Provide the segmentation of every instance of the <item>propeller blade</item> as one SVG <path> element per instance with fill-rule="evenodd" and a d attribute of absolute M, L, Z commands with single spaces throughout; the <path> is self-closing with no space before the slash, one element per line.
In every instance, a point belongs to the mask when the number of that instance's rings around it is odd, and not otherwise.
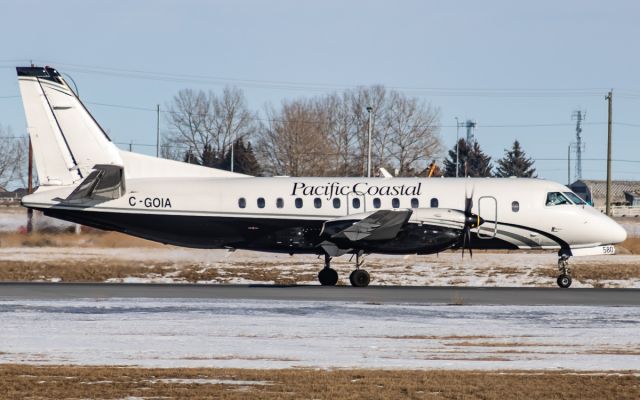
<path fill-rule="evenodd" d="M 465 249 L 469 250 L 470 257 L 472 258 L 471 239 L 471 228 L 474 224 L 472 211 L 473 205 L 473 197 L 475 189 L 475 186 L 472 186 L 471 192 L 470 196 L 468 193 L 467 186 L 465 186 L 465 197 L 464 210 L 465 220 L 460 240 L 460 246 L 462 250 L 462 258 L 464 258 Z"/>

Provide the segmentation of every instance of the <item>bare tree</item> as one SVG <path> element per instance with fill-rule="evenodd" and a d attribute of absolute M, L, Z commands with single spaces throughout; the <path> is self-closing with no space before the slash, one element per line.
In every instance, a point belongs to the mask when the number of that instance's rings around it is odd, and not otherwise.
<path fill-rule="evenodd" d="M 168 106 L 167 123 L 169 130 L 165 135 L 163 146 L 163 156 L 176 159 L 180 159 L 184 156 L 184 152 L 189 150 L 198 158 L 197 162 L 202 162 L 202 156 L 206 148 L 210 149 L 212 153 L 221 159 L 234 140 L 246 139 L 256 131 L 257 121 L 255 114 L 249 110 L 243 93 L 240 89 L 226 87 L 220 96 L 212 91 L 207 92 L 184 89 L 179 91 Z"/>
<path fill-rule="evenodd" d="M 420 102 L 415 98 L 409 98 L 399 92 L 392 92 L 390 96 L 386 119 L 391 138 L 390 154 L 393 159 L 392 163 L 398 170 L 400 176 L 414 175 L 427 168 L 429 159 L 433 158 L 441 150 L 438 134 L 439 111 L 426 104 Z"/>
<path fill-rule="evenodd" d="M 365 176 L 367 163 L 369 119 L 368 107 L 372 107 L 372 163 L 374 171 L 381 167 L 398 170 L 399 175 L 416 175 L 425 169 L 429 159 L 434 157 L 440 150 L 440 141 L 438 133 L 439 111 L 430 105 L 396 91 L 390 91 L 381 86 L 354 88 L 343 93 L 283 102 L 281 109 L 268 108 L 267 113 L 269 121 L 262 129 L 258 150 L 264 166 L 267 172 L 286 175 Z"/>
<path fill-rule="evenodd" d="M 258 154 L 267 172 L 276 175 L 303 176 L 313 176 L 326 175 L 331 165 L 329 157 L 334 153 L 327 138 L 328 125 L 326 112 L 319 107 L 317 103 L 311 100 L 296 100 L 283 102 L 281 110 L 277 111 L 270 107 L 266 109 L 267 121 L 262 130 L 258 145 Z"/>
<path fill-rule="evenodd" d="M 0 125 L 0 187 L 5 188 L 11 184 L 26 186 L 26 160 L 28 149 L 28 137 L 14 137 L 10 128 L 5 128 Z"/>

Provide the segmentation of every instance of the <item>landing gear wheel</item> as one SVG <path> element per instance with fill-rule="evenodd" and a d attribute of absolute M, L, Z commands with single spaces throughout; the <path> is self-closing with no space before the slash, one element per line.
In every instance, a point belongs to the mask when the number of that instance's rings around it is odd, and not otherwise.
<path fill-rule="evenodd" d="M 370 282 L 370 277 L 369 273 L 365 270 L 361 269 L 358 269 L 353 271 L 350 275 L 349 279 L 352 286 L 357 287 L 367 287 Z"/>
<path fill-rule="evenodd" d="M 557 279 L 557 283 L 560 288 L 568 288 L 570 287 L 572 283 L 572 279 L 570 275 L 565 274 L 561 274 Z"/>
<path fill-rule="evenodd" d="M 559 277 L 557 279 L 557 283 L 560 288 L 569 288 L 572 283 L 568 261 L 569 257 L 565 255 L 560 255 L 558 262 L 558 266 L 560 273 Z"/>
<path fill-rule="evenodd" d="M 321 285 L 326 286 L 335 286 L 338 280 L 338 274 L 334 269 L 325 267 L 318 274 L 318 278 L 319 280 Z"/>

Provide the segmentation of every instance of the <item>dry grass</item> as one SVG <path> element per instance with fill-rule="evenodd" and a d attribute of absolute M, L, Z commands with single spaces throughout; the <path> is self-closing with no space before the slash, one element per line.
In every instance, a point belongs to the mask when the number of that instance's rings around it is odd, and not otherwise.
<path fill-rule="evenodd" d="M 588 264 L 571 264 L 571 273 L 573 278 L 583 282 L 587 281 L 614 280 L 623 280 L 640 278 L 640 265 L 624 264 L 609 264 L 605 265 L 590 263 Z M 557 268 L 544 268 L 534 271 L 538 276 L 548 276 L 554 278 L 558 276 L 558 272 Z"/>
<path fill-rule="evenodd" d="M 621 253 L 640 254 L 640 237 L 628 237 L 625 241 L 618 245 L 616 245 L 617 250 Z"/>
<path fill-rule="evenodd" d="M 173 281 L 191 283 L 207 281 L 226 282 L 232 279 L 243 279 L 260 282 L 272 282 L 283 285 L 294 284 L 299 281 L 316 280 L 316 272 L 302 272 L 290 275 L 287 270 L 280 269 L 267 263 L 258 264 L 248 267 L 237 267 L 227 268 L 223 271 L 215 266 L 205 266 L 195 263 L 178 264 L 170 263 L 132 263 L 121 260 L 103 260 L 99 259 L 77 260 L 58 260 L 29 262 L 25 261 L 0 261 L 0 281 L 48 281 L 53 279 L 65 282 L 103 282 L 109 279 L 142 278 L 157 278 L 170 277 Z"/>
<path fill-rule="evenodd" d="M 28 247 L 87 247 L 110 248 L 128 248 L 132 247 L 141 248 L 148 248 L 167 247 L 162 244 L 131 236 L 116 232 L 105 232 L 95 230 L 89 233 L 76 234 L 67 232 L 57 233 L 45 233 L 39 232 L 28 234 L 13 232 L 0 232 L 0 247 L 19 247 L 23 246 Z"/>
<path fill-rule="evenodd" d="M 133 397 L 178 399 L 182 398 L 199 399 L 217 398 L 226 399 L 349 399 L 539 399 L 640 399 L 640 377 L 630 372 L 604 373 L 579 373 L 568 371 L 541 372 L 527 371 L 425 371 L 403 370 L 315 370 L 309 369 L 255 370 L 194 368 L 190 369 L 153 369 L 110 367 L 0 365 L 0 397 L 11 399 L 75 399 L 79 398 L 106 399 Z M 231 384 L 226 381 L 255 381 L 256 385 L 249 383 Z M 210 379 L 224 380 L 223 384 L 206 383 Z M 202 380 L 197 383 L 188 379 Z"/>

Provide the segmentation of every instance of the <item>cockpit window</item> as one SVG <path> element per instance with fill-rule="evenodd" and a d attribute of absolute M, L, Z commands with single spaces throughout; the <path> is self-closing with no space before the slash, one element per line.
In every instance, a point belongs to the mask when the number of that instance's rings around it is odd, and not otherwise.
<path fill-rule="evenodd" d="M 572 204 L 562 193 L 558 192 L 549 192 L 547 195 L 546 205 L 549 206 Z"/>
<path fill-rule="evenodd" d="M 572 192 L 563 192 L 563 194 L 569 198 L 572 202 L 578 205 L 583 205 L 587 203 L 581 198 L 579 196 Z"/>

